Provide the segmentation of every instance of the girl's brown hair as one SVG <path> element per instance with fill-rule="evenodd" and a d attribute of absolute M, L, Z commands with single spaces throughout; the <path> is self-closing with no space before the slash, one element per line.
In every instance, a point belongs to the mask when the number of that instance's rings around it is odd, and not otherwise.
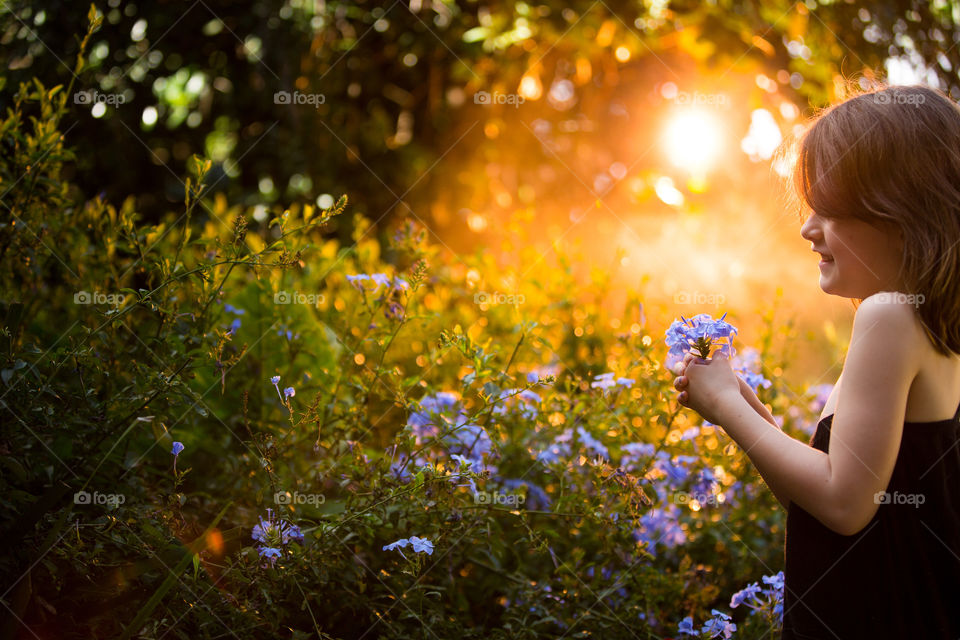
<path fill-rule="evenodd" d="M 922 324 L 936 351 L 943 355 L 960 354 L 960 107 L 940 90 L 925 86 L 879 86 L 854 92 L 853 96 L 816 112 L 800 133 L 789 139 L 777 150 L 778 160 L 791 162 L 795 203 L 802 214 L 806 207 L 825 218 L 858 218 L 878 228 L 899 230 L 903 239 L 903 252 L 899 275 L 908 291 L 902 293 L 914 294 Z M 863 301 L 855 298 L 855 308 Z"/>

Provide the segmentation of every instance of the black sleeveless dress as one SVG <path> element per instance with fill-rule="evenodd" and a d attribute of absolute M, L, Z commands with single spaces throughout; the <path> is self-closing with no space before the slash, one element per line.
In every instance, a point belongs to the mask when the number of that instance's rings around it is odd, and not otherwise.
<path fill-rule="evenodd" d="M 905 422 L 900 447 L 887 491 L 872 521 L 858 533 L 848 537 L 832 531 L 791 500 L 786 521 L 783 618 L 782 640 L 894 640 L 958 640 L 960 636 L 960 406 L 953 419 L 930 422 Z M 833 413 L 820 421 L 809 445 L 827 453 Z"/>

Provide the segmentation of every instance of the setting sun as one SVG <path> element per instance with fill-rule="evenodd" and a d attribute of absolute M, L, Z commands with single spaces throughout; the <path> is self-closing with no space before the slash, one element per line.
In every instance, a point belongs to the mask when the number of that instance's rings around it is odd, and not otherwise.
<path fill-rule="evenodd" d="M 702 109 L 691 108 L 675 114 L 668 123 L 663 138 L 667 154 L 673 164 L 694 174 L 699 174 L 708 170 L 713 164 L 721 148 L 722 136 L 720 125 L 715 116 Z"/>

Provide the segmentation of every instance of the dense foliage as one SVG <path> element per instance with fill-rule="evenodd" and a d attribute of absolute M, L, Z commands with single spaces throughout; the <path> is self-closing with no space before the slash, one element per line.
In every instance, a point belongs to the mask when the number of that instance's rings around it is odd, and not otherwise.
<path fill-rule="evenodd" d="M 371 236 L 371 220 L 351 213 L 347 194 L 324 210 L 309 204 L 271 207 L 264 218 L 207 190 L 211 160 L 193 156 L 183 183 L 184 205 L 155 223 L 142 220 L 135 196 L 116 202 L 86 195 L 62 175 L 78 152 L 64 144 L 63 120 L 73 107 L 72 85 L 49 87 L 37 80 L 20 84 L 0 124 L 0 177 L 5 215 L 0 231 L 0 381 L 3 555 L 7 633 L 19 637 L 545 638 L 549 637 L 660 638 L 681 633 L 759 638 L 776 626 L 784 515 L 745 457 L 723 434 L 677 405 L 665 363 L 669 322 L 637 292 L 614 314 L 601 304 L 609 292 L 603 273 L 581 294 L 571 274 L 571 257 L 558 252 L 530 272 L 535 257 L 522 247 L 529 228 L 520 216 L 508 228 L 520 249 L 499 261 L 484 251 L 457 257 L 428 241 L 425 229 L 410 221 L 394 224 L 384 244 Z M 806 437 L 823 394 L 799 406 L 771 372 L 785 367 L 771 310 L 763 336 L 737 336 L 739 371 L 796 437 Z M 331 231 L 349 217 L 349 243 L 331 239 Z"/>

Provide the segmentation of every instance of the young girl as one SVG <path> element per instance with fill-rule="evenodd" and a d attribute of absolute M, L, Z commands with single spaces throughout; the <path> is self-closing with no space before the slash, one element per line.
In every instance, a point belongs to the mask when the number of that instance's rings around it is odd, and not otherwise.
<path fill-rule="evenodd" d="M 825 293 L 857 300 L 851 340 L 843 367 L 809 445 L 789 437 L 722 356 L 705 360 L 688 355 L 678 369 L 678 401 L 721 427 L 742 447 L 787 512 L 785 547 L 785 585 L 782 639 L 960 639 L 960 108 L 940 91 L 922 86 L 893 86 L 861 93 L 821 112 L 798 139 L 794 176 L 797 190 L 809 212 L 800 232 L 819 256 L 819 285 Z"/>

